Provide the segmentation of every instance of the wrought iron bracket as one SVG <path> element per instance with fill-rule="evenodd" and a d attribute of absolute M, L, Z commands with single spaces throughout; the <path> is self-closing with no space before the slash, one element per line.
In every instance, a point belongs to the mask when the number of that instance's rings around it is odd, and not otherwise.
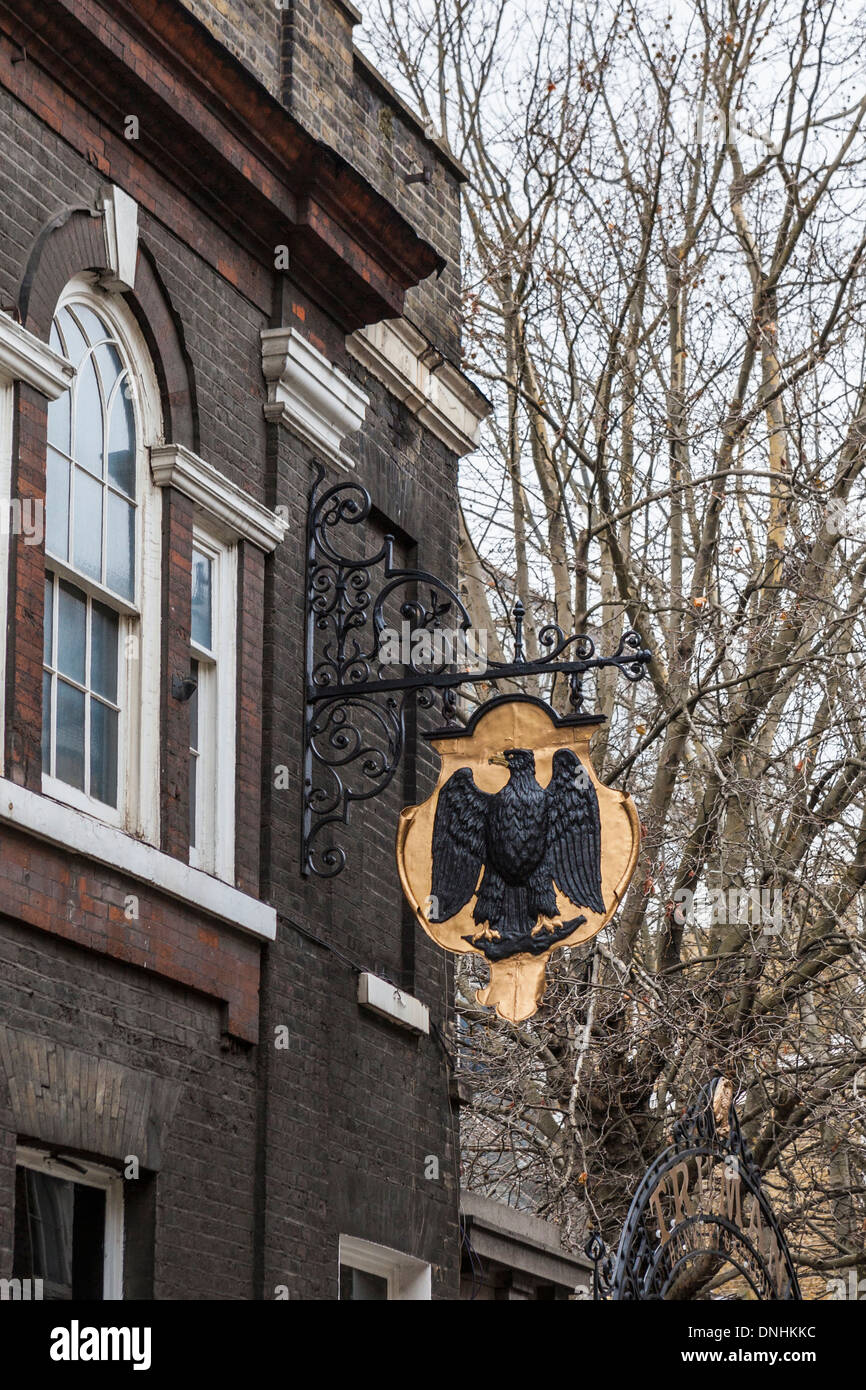
<path fill-rule="evenodd" d="M 395 565 L 395 537 L 386 534 L 376 549 L 364 554 L 365 526 L 373 509 L 370 493 L 354 479 L 325 486 L 325 470 L 318 465 L 310 495 L 307 522 L 302 848 L 302 873 L 333 878 L 346 863 L 346 849 L 333 838 L 348 823 L 351 806 L 382 794 L 399 767 L 405 745 L 407 702 L 413 696 L 421 708 L 433 708 L 438 695 L 445 724 L 456 725 L 459 687 L 489 685 L 502 680 L 562 675 L 568 681 L 570 705 L 576 720 L 584 720 L 582 678 L 589 671 L 613 666 L 631 681 L 642 679 L 651 656 L 636 631 L 626 631 L 612 656 L 598 656 L 590 636 L 565 634 L 553 623 L 538 633 L 539 657 L 527 662 L 524 647 L 524 607 L 518 599 L 513 608 L 513 660 L 486 660 L 486 644 L 476 640 L 470 617 L 456 590 L 429 572 Z"/>

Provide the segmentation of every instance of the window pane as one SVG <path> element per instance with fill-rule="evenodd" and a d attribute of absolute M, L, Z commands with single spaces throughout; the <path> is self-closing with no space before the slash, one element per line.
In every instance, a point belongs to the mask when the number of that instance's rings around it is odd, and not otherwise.
<path fill-rule="evenodd" d="M 92 607 L 90 686 L 92 690 L 113 702 L 117 703 L 118 673 L 118 638 L 119 624 L 118 615 L 104 605 L 94 601 Z"/>
<path fill-rule="evenodd" d="M 56 751 L 55 776 L 60 780 L 80 789 L 84 790 L 84 735 L 85 695 L 62 680 L 57 680 Z"/>
<path fill-rule="evenodd" d="M 42 734 L 42 772 L 51 775 L 51 714 L 52 680 L 50 673 L 43 672 Z"/>
<path fill-rule="evenodd" d="M 53 643 L 53 615 L 54 583 L 52 574 L 47 574 L 45 582 L 44 611 L 44 627 L 43 656 L 44 664 L 52 665 Z"/>
<path fill-rule="evenodd" d="M 106 583 L 109 588 L 131 601 L 134 593 L 134 507 L 115 495 L 108 493 L 107 543 L 107 560 Z"/>
<path fill-rule="evenodd" d="M 90 794 L 111 806 L 117 806 L 117 796 L 118 714 L 95 699 L 91 699 Z"/>
<path fill-rule="evenodd" d="M 76 383 L 76 414 L 74 460 L 100 478 L 103 472 L 103 425 L 102 404 L 97 384 L 96 372 L 92 358 L 88 358 Z"/>
<path fill-rule="evenodd" d="M 63 559 L 68 559 L 69 465 L 66 460 L 59 457 L 53 450 L 49 449 L 47 455 L 46 478 L 46 547 L 49 552 Z"/>
<path fill-rule="evenodd" d="M 210 559 L 194 548 L 192 554 L 192 595 L 191 636 L 193 641 L 208 650 L 212 649 L 212 563 Z"/>
<path fill-rule="evenodd" d="M 54 446 L 68 455 L 71 451 L 70 436 L 71 392 L 67 389 L 56 399 L 49 402 L 47 420 L 47 439 L 49 444 Z"/>
<path fill-rule="evenodd" d="M 13 1265 L 13 1278 L 44 1280 L 43 1296 L 48 1300 L 70 1300 L 73 1292 L 74 1183 L 20 1166 L 16 1170 L 15 1227 Z"/>
<path fill-rule="evenodd" d="M 126 377 L 115 393 L 111 409 L 111 418 L 109 432 L 108 475 L 112 483 L 132 498 L 135 493 L 135 419 L 131 400 L 126 393 L 129 389 L 129 381 Z"/>
<path fill-rule="evenodd" d="M 97 580 L 101 580 L 102 544 L 102 514 L 103 488 L 101 484 L 77 467 L 74 471 L 74 514 L 73 565 L 83 573 Z"/>
<path fill-rule="evenodd" d="M 60 582 L 58 625 L 58 670 L 79 683 L 85 684 L 86 624 L 86 599 L 84 593 L 64 582 Z"/>
<path fill-rule="evenodd" d="M 16 1169 L 13 1270 L 13 1278 L 43 1280 L 43 1296 L 46 1301 L 102 1300 L 104 1287 L 106 1196 L 104 1191 L 19 1165 Z"/>
<path fill-rule="evenodd" d="M 64 308 L 58 316 L 58 322 L 65 344 L 67 357 L 77 368 L 87 349 L 87 343 L 80 330 L 74 322 L 69 310 Z"/>
<path fill-rule="evenodd" d="M 92 310 L 81 304 L 74 304 L 73 312 L 84 330 L 91 344 L 96 344 L 111 336 L 110 330 Z"/>
<path fill-rule="evenodd" d="M 111 343 L 104 342 L 96 348 L 93 354 L 97 370 L 103 389 L 103 398 L 107 403 L 110 399 L 113 387 L 123 370 L 122 364 L 116 349 Z"/>

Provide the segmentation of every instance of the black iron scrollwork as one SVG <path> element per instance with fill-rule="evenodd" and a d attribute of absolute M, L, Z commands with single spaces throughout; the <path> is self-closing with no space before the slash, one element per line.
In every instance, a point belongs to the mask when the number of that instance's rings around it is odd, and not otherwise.
<path fill-rule="evenodd" d="M 400 764 L 405 742 L 407 700 L 413 695 L 422 709 L 439 705 L 446 724 L 456 721 L 459 688 L 513 678 L 562 675 L 568 682 L 571 708 L 578 715 L 583 705 L 582 678 L 588 670 L 614 666 L 630 680 L 641 679 L 652 656 L 635 631 L 625 632 L 613 656 L 597 657 L 592 639 L 584 635 L 567 636 L 557 625 L 548 625 L 538 634 L 539 658 L 527 663 L 522 639 L 525 610 L 519 600 L 514 607 L 514 652 L 512 661 L 487 661 L 485 647 L 474 641 L 471 619 L 457 591 L 429 571 L 402 568 L 394 564 L 394 538 L 387 534 L 375 551 L 364 553 L 365 527 L 373 508 L 369 492 L 353 479 L 326 486 L 324 468 L 318 467 L 310 498 L 307 529 L 304 785 L 302 871 L 328 877 L 338 874 L 346 864 L 346 851 L 333 837 L 348 823 L 351 804 L 377 796 L 388 786 Z"/>
<path fill-rule="evenodd" d="M 771 1301 L 801 1299 L 795 1268 L 783 1232 L 762 1187 L 761 1173 L 743 1138 L 732 1092 L 725 1119 L 718 1114 L 721 1078 L 713 1078 L 673 1130 L 672 1144 L 650 1165 L 636 1192 L 623 1227 L 615 1258 L 611 1258 L 597 1233 L 593 1233 L 584 1251 L 594 1264 L 594 1298 L 598 1300 L 663 1300 L 735 1296 Z"/>

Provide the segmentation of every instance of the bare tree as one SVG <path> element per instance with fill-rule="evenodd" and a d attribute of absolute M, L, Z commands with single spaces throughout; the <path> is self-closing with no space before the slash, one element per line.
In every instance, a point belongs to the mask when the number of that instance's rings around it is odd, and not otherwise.
<path fill-rule="evenodd" d="M 765 1169 L 812 1295 L 825 1296 L 828 1276 L 850 1268 L 866 1275 L 864 933 L 866 737 L 863 667 L 866 560 L 866 263 L 866 100 L 860 67 L 864 22 L 829 0 L 691 0 L 678 6 L 622 0 L 378 0 L 368 20 L 369 43 L 472 173 L 465 200 L 466 366 L 490 391 L 496 410 L 484 447 L 462 470 L 461 563 L 475 622 L 500 634 L 514 596 L 527 603 L 531 655 L 545 623 L 588 631 L 606 648 L 634 625 L 655 652 L 648 682 L 622 689 L 610 674 L 598 680 L 597 705 L 607 718 L 593 744 L 602 779 L 633 792 L 644 824 L 639 868 L 618 919 L 588 948 L 558 951 L 546 1002 L 534 1020 L 514 1028 L 475 1006 L 476 959 L 461 964 L 461 1065 L 469 1096 L 463 1115 L 465 1183 L 558 1219 L 576 1244 L 592 1222 L 614 1236 L 636 1182 L 697 1087 L 715 1071 L 736 1082 L 747 1136 Z"/>

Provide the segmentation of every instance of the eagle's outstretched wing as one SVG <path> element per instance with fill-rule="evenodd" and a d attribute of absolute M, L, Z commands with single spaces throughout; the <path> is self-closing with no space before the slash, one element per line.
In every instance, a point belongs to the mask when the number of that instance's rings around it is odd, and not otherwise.
<path fill-rule="evenodd" d="M 446 921 L 462 909 L 475 892 L 485 853 L 485 826 L 489 796 L 476 787 L 471 769 L 465 767 L 457 770 L 448 780 L 440 793 L 435 816 L 432 845 L 433 861 L 431 921 Z"/>
<path fill-rule="evenodd" d="M 548 865 L 556 885 L 576 905 L 601 913 L 605 911 L 601 888 L 601 828 L 597 794 L 591 781 L 577 756 L 568 749 L 558 749 L 553 758 L 553 774 L 547 789 L 548 807 Z"/>

